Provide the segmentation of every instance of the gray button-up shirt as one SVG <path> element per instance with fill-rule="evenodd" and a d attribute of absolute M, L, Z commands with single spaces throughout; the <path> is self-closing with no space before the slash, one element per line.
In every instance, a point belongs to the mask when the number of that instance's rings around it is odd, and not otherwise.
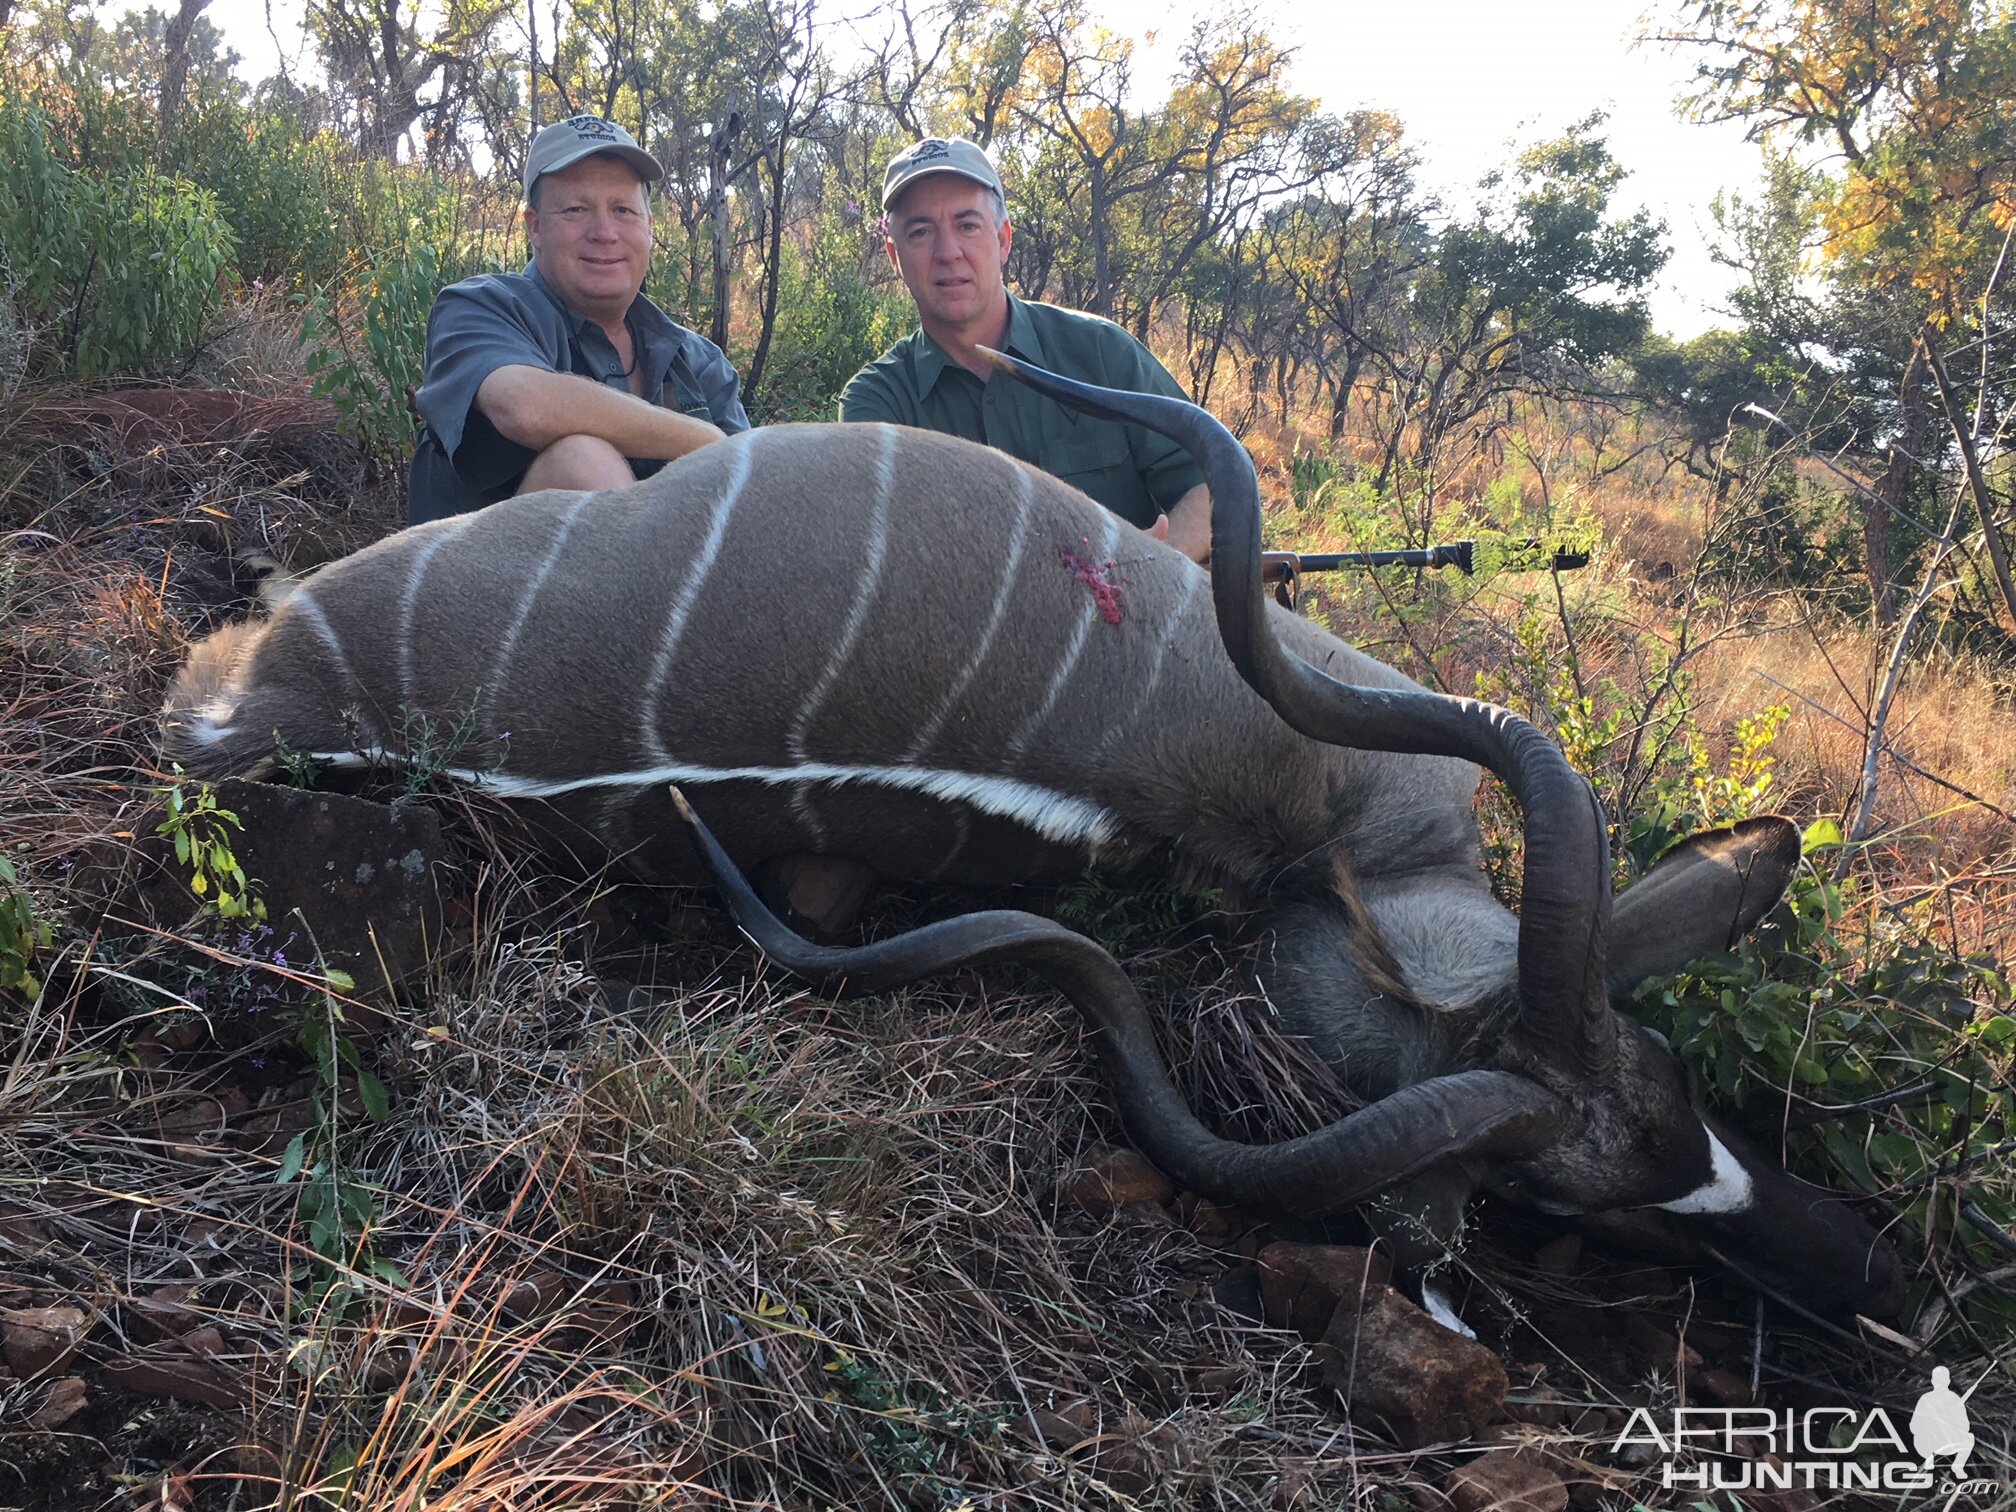
<path fill-rule="evenodd" d="M 602 326 L 565 306 L 531 263 L 521 273 L 481 274 L 443 289 L 429 317 L 424 380 L 416 398 L 424 424 L 409 474 L 408 522 L 417 523 L 483 507 L 513 494 L 537 453 L 501 435 L 474 403 L 478 388 L 491 373 L 504 366 L 523 365 L 583 376 L 626 393 L 632 392 L 622 363 Z M 719 347 L 673 321 L 641 294 L 626 314 L 637 363 L 644 374 L 644 399 L 713 423 L 729 434 L 751 428 L 739 397 L 739 378 Z M 640 478 L 664 466 L 659 459 L 631 459 Z"/>

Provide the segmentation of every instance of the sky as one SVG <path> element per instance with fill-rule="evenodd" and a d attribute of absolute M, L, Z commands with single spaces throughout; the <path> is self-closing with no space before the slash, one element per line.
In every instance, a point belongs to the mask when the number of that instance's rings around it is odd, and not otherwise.
<path fill-rule="evenodd" d="M 1651 299 L 1655 324 L 1681 338 L 1715 325 L 1731 279 L 1710 257 L 1711 203 L 1719 190 L 1752 191 L 1761 177 L 1761 156 L 1736 126 L 1684 123 L 1673 109 L 1686 84 L 1688 62 L 1652 44 L 1631 45 L 1641 26 L 1636 0 L 1418 0 L 1411 4 L 1385 0 L 1255 0 L 1270 32 L 1298 48 L 1291 81 L 1334 111 L 1373 106 L 1398 115 L 1425 162 L 1424 181 L 1455 208 L 1484 173 L 1505 162 L 1513 146 L 1550 137 L 1596 110 L 1608 112 L 1611 153 L 1631 174 L 1615 203 L 1621 209 L 1648 208 L 1667 224 L 1672 257 Z M 281 54 L 301 61 L 300 0 L 214 0 L 206 14 L 245 60 L 240 71 L 253 80 L 272 73 Z M 1202 7 L 1191 0 L 1088 0 L 1093 13 L 1117 34 L 1156 39 L 1139 57 L 1138 78 L 1173 69 L 1175 50 Z M 145 0 L 116 0 L 122 10 Z"/>

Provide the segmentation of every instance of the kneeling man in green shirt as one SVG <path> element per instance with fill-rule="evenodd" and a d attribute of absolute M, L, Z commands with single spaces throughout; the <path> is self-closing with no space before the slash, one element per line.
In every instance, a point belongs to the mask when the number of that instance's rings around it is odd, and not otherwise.
<path fill-rule="evenodd" d="M 1074 412 L 1010 379 L 994 377 L 978 346 L 1000 349 L 1061 374 L 1106 387 L 1188 397 L 1139 340 L 1109 320 L 1008 295 L 1002 277 L 1013 237 L 1000 179 L 986 151 L 968 140 L 927 138 L 899 154 L 887 167 L 883 197 L 889 255 L 917 304 L 921 328 L 856 374 L 840 399 L 842 421 L 882 421 L 944 432 L 993 446 L 1063 479 L 1122 517 L 1203 563 L 1209 556 L 1210 497 L 1199 470 L 1179 445 L 1151 431 Z"/>

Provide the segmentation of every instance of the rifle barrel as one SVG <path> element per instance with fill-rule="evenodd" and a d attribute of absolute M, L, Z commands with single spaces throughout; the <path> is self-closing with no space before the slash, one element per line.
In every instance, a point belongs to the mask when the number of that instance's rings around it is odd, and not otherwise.
<path fill-rule="evenodd" d="M 1375 568 L 1399 566 L 1432 569 L 1453 565 L 1468 576 L 1475 572 L 1476 541 L 1467 539 L 1415 549 L 1322 553 L 1267 553 L 1294 573 L 1329 571 L 1356 567 Z M 1546 570 L 1567 571 L 1587 566 L 1589 553 L 1563 548 L 1552 551 Z M 1530 539 L 1506 545 L 1512 551 L 1539 551 L 1547 545 L 1543 540 Z"/>

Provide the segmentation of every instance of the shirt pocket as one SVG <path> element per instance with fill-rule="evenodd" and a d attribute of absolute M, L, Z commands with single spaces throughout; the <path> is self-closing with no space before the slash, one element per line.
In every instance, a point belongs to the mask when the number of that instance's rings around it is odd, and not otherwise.
<path fill-rule="evenodd" d="M 1066 429 L 1066 433 L 1046 445 L 1045 469 L 1136 526 L 1150 526 L 1158 512 L 1140 477 L 1123 429 L 1110 423 L 1088 421 Z"/>

